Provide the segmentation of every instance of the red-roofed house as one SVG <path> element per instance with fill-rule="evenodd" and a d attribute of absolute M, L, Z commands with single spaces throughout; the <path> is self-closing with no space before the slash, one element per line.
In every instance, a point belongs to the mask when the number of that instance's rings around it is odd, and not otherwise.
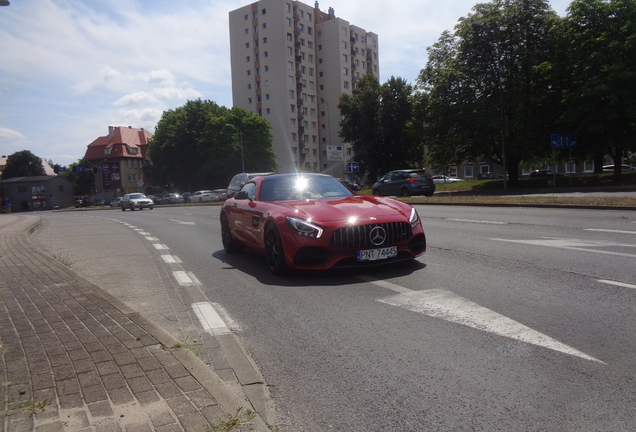
<path fill-rule="evenodd" d="M 152 186 L 144 184 L 143 166 L 150 164 L 150 160 L 146 156 L 148 141 L 153 135 L 146 130 L 129 127 L 117 127 L 109 126 L 109 134 L 98 138 L 88 145 L 84 159 L 101 169 L 97 176 L 96 183 L 98 188 L 103 192 L 102 199 L 112 199 L 122 196 L 127 193 L 134 192 L 152 193 Z"/>

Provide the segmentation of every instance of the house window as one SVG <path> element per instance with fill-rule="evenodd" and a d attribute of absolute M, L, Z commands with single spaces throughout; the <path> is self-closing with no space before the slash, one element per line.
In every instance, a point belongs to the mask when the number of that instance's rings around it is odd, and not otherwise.
<path fill-rule="evenodd" d="M 246 48 L 249 48 L 250 47 L 250 43 L 248 41 L 246 44 Z"/>
<path fill-rule="evenodd" d="M 291 33 L 287 33 L 287 41 L 293 41 L 293 37 Z"/>
<path fill-rule="evenodd" d="M 59 192 L 63 192 L 64 191 L 64 187 L 63 185 L 59 185 Z"/>
<path fill-rule="evenodd" d="M 289 90 L 289 97 L 290 99 L 294 99 L 295 97 L 295 91 L 293 90 Z"/>
<path fill-rule="evenodd" d="M 261 12 L 262 15 L 265 15 L 266 14 L 266 10 L 264 7 Z"/>
<path fill-rule="evenodd" d="M 464 178 L 470 178 L 474 177 L 473 170 L 473 165 L 465 165 L 464 168 Z"/>
<path fill-rule="evenodd" d="M 292 133 L 291 135 L 292 137 L 292 141 L 295 141 L 293 142 L 297 141 L 297 135 L 296 133 Z"/>
<path fill-rule="evenodd" d="M 288 62 L 287 66 L 288 70 L 293 70 L 293 62 L 289 61 Z"/>
<path fill-rule="evenodd" d="M 138 148 L 130 148 L 130 154 L 137 155 L 138 153 Z"/>
<path fill-rule="evenodd" d="M 132 168 L 132 160 L 128 159 L 127 162 L 128 168 Z"/>
<path fill-rule="evenodd" d="M 266 114 L 270 114 L 270 108 L 266 108 Z"/>
<path fill-rule="evenodd" d="M 267 37 L 264 37 L 263 39 L 263 43 L 267 43 Z"/>
<path fill-rule="evenodd" d="M 104 154 L 106 155 L 110 155 L 111 153 L 111 148 L 105 148 L 104 150 Z"/>
<path fill-rule="evenodd" d="M 290 118 L 290 125 L 293 127 L 297 126 L 296 125 L 296 119 L 292 118 L 291 120 Z"/>
<path fill-rule="evenodd" d="M 292 21 L 291 18 L 286 18 L 286 24 L 287 26 L 291 26 L 292 25 Z"/>
<path fill-rule="evenodd" d="M 593 172 L 594 170 L 594 161 L 592 160 L 587 160 L 585 161 L 584 162 L 584 172 Z"/>
<path fill-rule="evenodd" d="M 346 89 L 349 89 L 349 83 L 348 81 L 344 81 L 343 83 L 343 87 Z"/>

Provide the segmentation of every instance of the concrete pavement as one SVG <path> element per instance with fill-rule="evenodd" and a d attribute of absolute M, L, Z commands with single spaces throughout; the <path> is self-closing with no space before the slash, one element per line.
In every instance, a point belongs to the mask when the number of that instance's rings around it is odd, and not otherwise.
<path fill-rule="evenodd" d="M 2 432 L 109 431 L 204 431 L 235 418 L 248 419 L 244 414 L 251 410 L 259 411 L 252 420 L 233 430 L 265 432 L 270 430 L 264 420 L 263 398 L 258 389 L 262 384 L 231 334 L 216 334 L 205 329 L 190 305 L 190 300 L 205 300 L 197 286 L 174 286 L 169 274 L 172 264 L 152 255 L 157 249 L 132 227 L 107 219 L 81 215 L 47 213 L 43 219 L 32 214 L 0 214 L 0 402 Z M 81 236 L 95 235 L 95 224 L 107 229 L 108 236 L 93 237 L 86 247 L 67 248 L 67 240 L 82 245 Z M 131 256 L 113 258 L 114 246 L 121 252 L 121 238 L 126 238 L 126 251 L 135 257 L 135 266 L 123 265 Z M 125 268 L 144 269 L 141 274 L 128 274 Z M 113 287 L 109 293 L 97 285 Z M 91 272 L 97 266 L 104 274 Z M 254 391 L 249 400 L 244 395 Z"/>

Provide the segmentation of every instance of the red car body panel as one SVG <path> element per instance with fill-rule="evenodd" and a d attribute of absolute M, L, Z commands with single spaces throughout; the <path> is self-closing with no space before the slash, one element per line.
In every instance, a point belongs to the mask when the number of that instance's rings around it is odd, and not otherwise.
<path fill-rule="evenodd" d="M 357 263 L 356 254 L 362 247 L 337 247 L 332 244 L 332 237 L 336 231 L 342 228 L 382 224 L 407 223 L 410 230 L 410 236 L 390 245 L 396 246 L 401 259 L 412 259 L 424 253 L 426 249 L 425 235 L 419 217 L 415 227 L 411 227 L 409 220 L 412 209 L 411 205 L 392 199 L 366 195 L 353 195 L 312 199 L 277 201 L 259 201 L 260 184 L 264 177 L 258 177 L 249 181 L 256 184 L 255 200 L 230 198 L 223 205 L 221 213 L 227 216 L 231 231 L 236 241 L 260 254 L 266 254 L 264 233 L 268 223 L 275 223 L 281 235 L 287 266 L 292 269 L 327 269 L 337 266 L 356 266 L 365 263 Z M 297 234 L 289 227 L 286 221 L 287 215 L 313 223 L 324 230 L 320 237 L 305 237 Z M 299 257 L 299 251 L 303 251 L 310 256 L 317 254 L 320 259 L 315 260 Z M 381 264 L 385 261 L 366 262 L 366 264 Z M 394 262 L 395 258 L 386 262 Z"/>

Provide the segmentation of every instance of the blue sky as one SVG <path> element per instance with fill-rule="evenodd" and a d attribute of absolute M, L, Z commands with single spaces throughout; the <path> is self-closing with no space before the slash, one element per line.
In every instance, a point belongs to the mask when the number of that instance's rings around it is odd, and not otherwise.
<path fill-rule="evenodd" d="M 159 0 L 11 0 L 11 5 L 0 9 L 0 154 L 8 155 L 21 150 L 29 150 L 36 155 L 62 165 L 67 165 L 83 157 L 87 145 L 95 139 L 108 133 L 108 126 L 144 127 L 152 132 L 164 111 L 184 105 L 186 101 L 199 98 L 213 101 L 223 106 L 232 107 L 229 42 L 228 12 L 252 2 L 233 0 L 190 0 L 186 2 Z M 321 11 L 333 7 L 337 15 L 360 27 L 379 34 L 380 82 L 396 76 L 413 83 L 426 63 L 426 48 L 436 42 L 443 30 L 452 30 L 459 18 L 469 15 L 477 0 L 404 0 L 398 3 L 384 0 L 333 0 L 329 2 L 319 1 Z M 569 0 L 554 0 L 549 3 L 560 16 L 565 15 Z"/>

